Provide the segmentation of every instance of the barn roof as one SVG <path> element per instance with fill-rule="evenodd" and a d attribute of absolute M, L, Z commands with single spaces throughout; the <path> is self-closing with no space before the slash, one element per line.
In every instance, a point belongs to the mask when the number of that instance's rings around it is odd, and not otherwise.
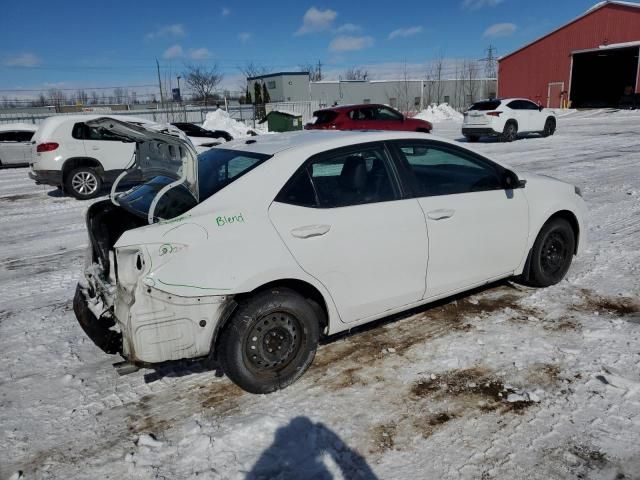
<path fill-rule="evenodd" d="M 640 11 L 640 3 L 626 1 L 607 0 L 596 3 L 584 13 L 550 32 L 530 42 L 510 53 L 499 58 L 499 62 L 513 55 L 518 52 L 527 48 L 545 38 L 550 36 L 559 31 L 589 15 L 603 8 L 614 5 L 633 8 L 638 8 Z"/>

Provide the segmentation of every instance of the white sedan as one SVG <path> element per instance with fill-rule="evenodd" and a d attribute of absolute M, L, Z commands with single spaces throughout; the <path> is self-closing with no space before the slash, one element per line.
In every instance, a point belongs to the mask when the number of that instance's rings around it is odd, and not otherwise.
<path fill-rule="evenodd" d="M 555 114 L 552 110 L 546 109 L 527 99 L 516 98 L 508 99 L 491 99 L 474 103 L 464 115 L 462 133 L 470 142 L 474 142 L 483 136 L 496 136 L 504 141 L 511 142 L 519 136 L 534 133 L 547 137 L 555 133 L 557 122 Z"/>
<path fill-rule="evenodd" d="M 92 339 L 108 353 L 122 353 L 131 367 L 202 356 L 217 360 L 229 378 L 248 392 L 268 393 L 295 382 L 311 364 L 320 338 L 503 278 L 516 277 L 529 284 L 542 287 L 557 283 L 566 275 L 574 255 L 583 248 L 585 205 L 577 187 L 556 179 L 517 172 L 452 142 L 411 132 L 298 132 L 234 141 L 196 156 L 192 146 L 179 138 L 109 119 L 91 122 L 137 142 L 141 169 L 149 182 L 90 207 L 87 216 L 90 244 L 85 274 L 78 285 L 73 307 L 79 322 Z"/>

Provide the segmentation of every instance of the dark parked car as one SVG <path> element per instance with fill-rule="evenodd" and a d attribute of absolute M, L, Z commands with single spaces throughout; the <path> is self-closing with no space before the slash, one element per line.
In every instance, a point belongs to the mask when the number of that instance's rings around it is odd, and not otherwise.
<path fill-rule="evenodd" d="M 199 126 L 192 123 L 184 122 L 176 122 L 171 124 L 183 131 L 187 136 L 192 137 L 201 137 L 218 139 L 221 138 L 228 142 L 234 139 L 228 132 L 221 130 L 207 130 Z"/>
<path fill-rule="evenodd" d="M 431 123 L 427 121 L 405 117 L 402 113 L 388 106 L 376 104 L 364 104 L 328 108 L 314 112 L 315 122 L 306 125 L 305 129 L 364 130 L 386 130 L 413 131 L 430 133 L 433 127 Z"/>

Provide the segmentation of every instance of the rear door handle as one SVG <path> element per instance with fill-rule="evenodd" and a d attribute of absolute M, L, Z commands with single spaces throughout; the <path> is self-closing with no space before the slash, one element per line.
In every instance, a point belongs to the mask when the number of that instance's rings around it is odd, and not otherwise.
<path fill-rule="evenodd" d="M 97 146 L 92 146 L 92 150 L 98 150 L 101 148 Z"/>
<path fill-rule="evenodd" d="M 303 226 L 291 230 L 291 234 L 295 237 L 303 239 L 321 236 L 327 233 L 331 229 L 330 225 L 309 225 Z"/>
<path fill-rule="evenodd" d="M 436 209 L 438 210 L 434 210 L 427 213 L 428 218 L 434 220 L 440 220 L 449 218 L 453 216 L 455 212 L 454 210 L 450 209 Z"/>

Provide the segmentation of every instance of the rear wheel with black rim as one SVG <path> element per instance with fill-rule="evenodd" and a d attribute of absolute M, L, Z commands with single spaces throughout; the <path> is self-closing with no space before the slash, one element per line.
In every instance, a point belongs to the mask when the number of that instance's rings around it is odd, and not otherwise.
<path fill-rule="evenodd" d="M 516 124 L 512 121 L 509 121 L 505 126 L 501 137 L 502 141 L 507 142 L 511 142 L 517 139 L 517 133 L 518 129 Z"/>
<path fill-rule="evenodd" d="M 544 129 L 542 133 L 542 137 L 547 137 L 551 136 L 555 133 L 556 125 L 555 120 L 551 119 L 553 118 L 548 118 L 545 123 Z"/>
<path fill-rule="evenodd" d="M 575 250 L 575 234 L 569 222 L 563 218 L 554 218 L 547 222 L 542 228 L 532 248 L 529 268 L 528 283 L 533 286 L 544 287 L 554 285 L 563 279 L 570 267 Z"/>
<path fill-rule="evenodd" d="M 259 293 L 241 302 L 235 314 L 223 330 L 217 343 L 218 357 L 224 373 L 235 383 L 246 391 L 253 393 L 269 393 L 287 386 L 297 380 L 307 369 L 314 359 L 319 337 L 319 318 L 313 306 L 304 298 L 296 292 L 287 288 L 273 288 Z"/>

